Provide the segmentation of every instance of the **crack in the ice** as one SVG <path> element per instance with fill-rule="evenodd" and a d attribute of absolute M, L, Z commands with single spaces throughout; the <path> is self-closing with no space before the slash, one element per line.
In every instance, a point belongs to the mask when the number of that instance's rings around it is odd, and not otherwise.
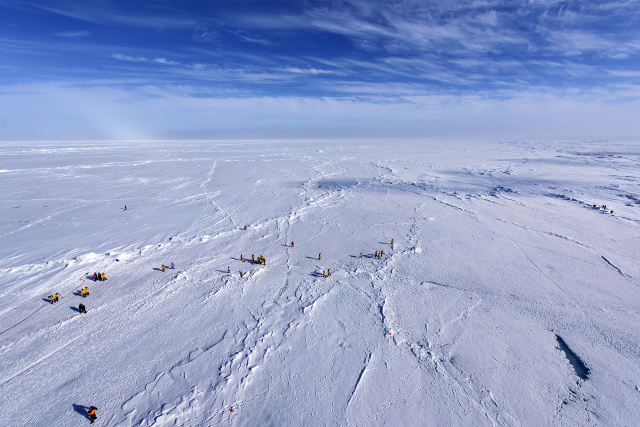
<path fill-rule="evenodd" d="M 618 273 L 624 277 L 628 277 L 621 271 L 621 269 L 616 266 L 611 262 L 604 256 L 601 256 L 601 257 L 606 263 L 617 271 L 618 271 Z"/>
<path fill-rule="evenodd" d="M 370 361 L 373 353 L 369 353 L 365 359 L 364 361 L 364 365 L 361 370 L 359 374 L 355 384 L 350 394 L 349 398 L 347 402 L 347 406 L 349 406 L 351 402 L 361 383 Z"/>

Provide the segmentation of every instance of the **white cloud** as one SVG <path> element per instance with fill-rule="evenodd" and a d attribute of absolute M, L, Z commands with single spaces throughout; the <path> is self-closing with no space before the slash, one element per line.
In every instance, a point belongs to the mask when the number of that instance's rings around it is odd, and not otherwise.
<path fill-rule="evenodd" d="M 165 58 L 160 57 L 156 58 L 149 58 L 141 56 L 137 57 L 128 55 L 118 54 L 112 54 L 111 57 L 118 60 L 131 62 L 146 63 L 154 63 L 166 65 L 181 65 L 180 63 L 175 61 L 169 60 Z"/>
<path fill-rule="evenodd" d="M 88 31 L 67 31 L 65 32 L 61 32 L 55 33 L 55 36 L 72 39 L 88 37 L 92 34 Z"/>
<path fill-rule="evenodd" d="M 344 74 L 333 70 L 329 70 L 313 68 L 304 68 L 292 67 L 283 68 L 285 72 L 297 74 L 309 74 L 313 75 L 330 74 L 338 75 L 339 74 Z"/>
<path fill-rule="evenodd" d="M 152 61 L 156 63 L 167 65 L 179 65 L 181 64 L 175 61 L 168 60 L 164 58 L 154 58 Z"/>
<path fill-rule="evenodd" d="M 137 62 L 148 62 L 148 59 L 145 57 L 135 57 L 128 55 L 116 54 L 112 54 L 111 57 L 122 61 Z"/>

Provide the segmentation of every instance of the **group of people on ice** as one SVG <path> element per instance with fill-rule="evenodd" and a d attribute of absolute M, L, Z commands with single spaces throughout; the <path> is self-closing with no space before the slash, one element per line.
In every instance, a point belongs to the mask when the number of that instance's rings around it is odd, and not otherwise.
<path fill-rule="evenodd" d="M 255 263 L 263 265 L 266 265 L 266 259 L 265 257 L 261 255 L 256 258 L 252 253 L 251 258 L 251 263 L 255 264 Z M 244 258 L 243 254 L 240 254 L 240 260 L 243 262 L 249 261 L 248 260 Z"/>
<path fill-rule="evenodd" d="M 599 209 L 602 211 L 606 212 L 607 211 L 607 207 L 604 203 Z M 598 209 L 597 205 L 595 203 L 593 206 L 593 209 Z M 613 214 L 615 212 L 612 210 L 610 210 L 609 214 Z"/>
<path fill-rule="evenodd" d="M 94 272 L 93 278 L 94 282 L 97 281 L 105 281 L 107 280 L 106 275 L 105 273 L 98 273 Z"/>
<path fill-rule="evenodd" d="M 162 270 L 164 273 L 166 266 L 165 268 L 165 264 L 162 264 L 161 268 L 161 272 Z M 169 268 L 174 269 L 174 263 L 172 262 L 169 267 Z"/>

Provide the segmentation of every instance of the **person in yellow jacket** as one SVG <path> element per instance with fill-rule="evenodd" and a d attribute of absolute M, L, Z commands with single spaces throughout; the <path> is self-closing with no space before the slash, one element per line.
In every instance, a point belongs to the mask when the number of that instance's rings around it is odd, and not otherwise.
<path fill-rule="evenodd" d="M 162 264 L 161 269 L 164 273 L 165 270 L 165 266 L 166 265 Z"/>
<path fill-rule="evenodd" d="M 105 281 L 107 280 L 106 275 L 105 273 L 102 273 L 102 280 Z"/>

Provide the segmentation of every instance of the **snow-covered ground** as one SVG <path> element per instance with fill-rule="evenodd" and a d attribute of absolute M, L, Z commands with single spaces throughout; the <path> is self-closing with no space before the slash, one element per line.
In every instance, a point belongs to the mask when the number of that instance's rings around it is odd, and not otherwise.
<path fill-rule="evenodd" d="M 640 142 L 636 140 L 573 141 L 281 141 L 116 143 L 0 143 L 0 419 L 3 425 L 73 426 L 88 424 L 87 407 L 97 405 L 98 425 L 272 426 L 365 425 L 423 426 L 540 425 L 637 425 L 640 412 Z M 266 266 L 240 261 L 240 256 L 264 255 Z M 94 283 L 87 275 L 105 271 L 108 281 Z M 52 306 L 46 297 L 58 291 L 61 300 Z M 88 285 L 91 295 L 83 300 L 78 291 Z M 85 303 L 88 314 L 77 313 L 79 303 Z M 158 271 L 173 262 L 176 268 Z M 557 335 L 570 349 L 560 347 Z"/>

